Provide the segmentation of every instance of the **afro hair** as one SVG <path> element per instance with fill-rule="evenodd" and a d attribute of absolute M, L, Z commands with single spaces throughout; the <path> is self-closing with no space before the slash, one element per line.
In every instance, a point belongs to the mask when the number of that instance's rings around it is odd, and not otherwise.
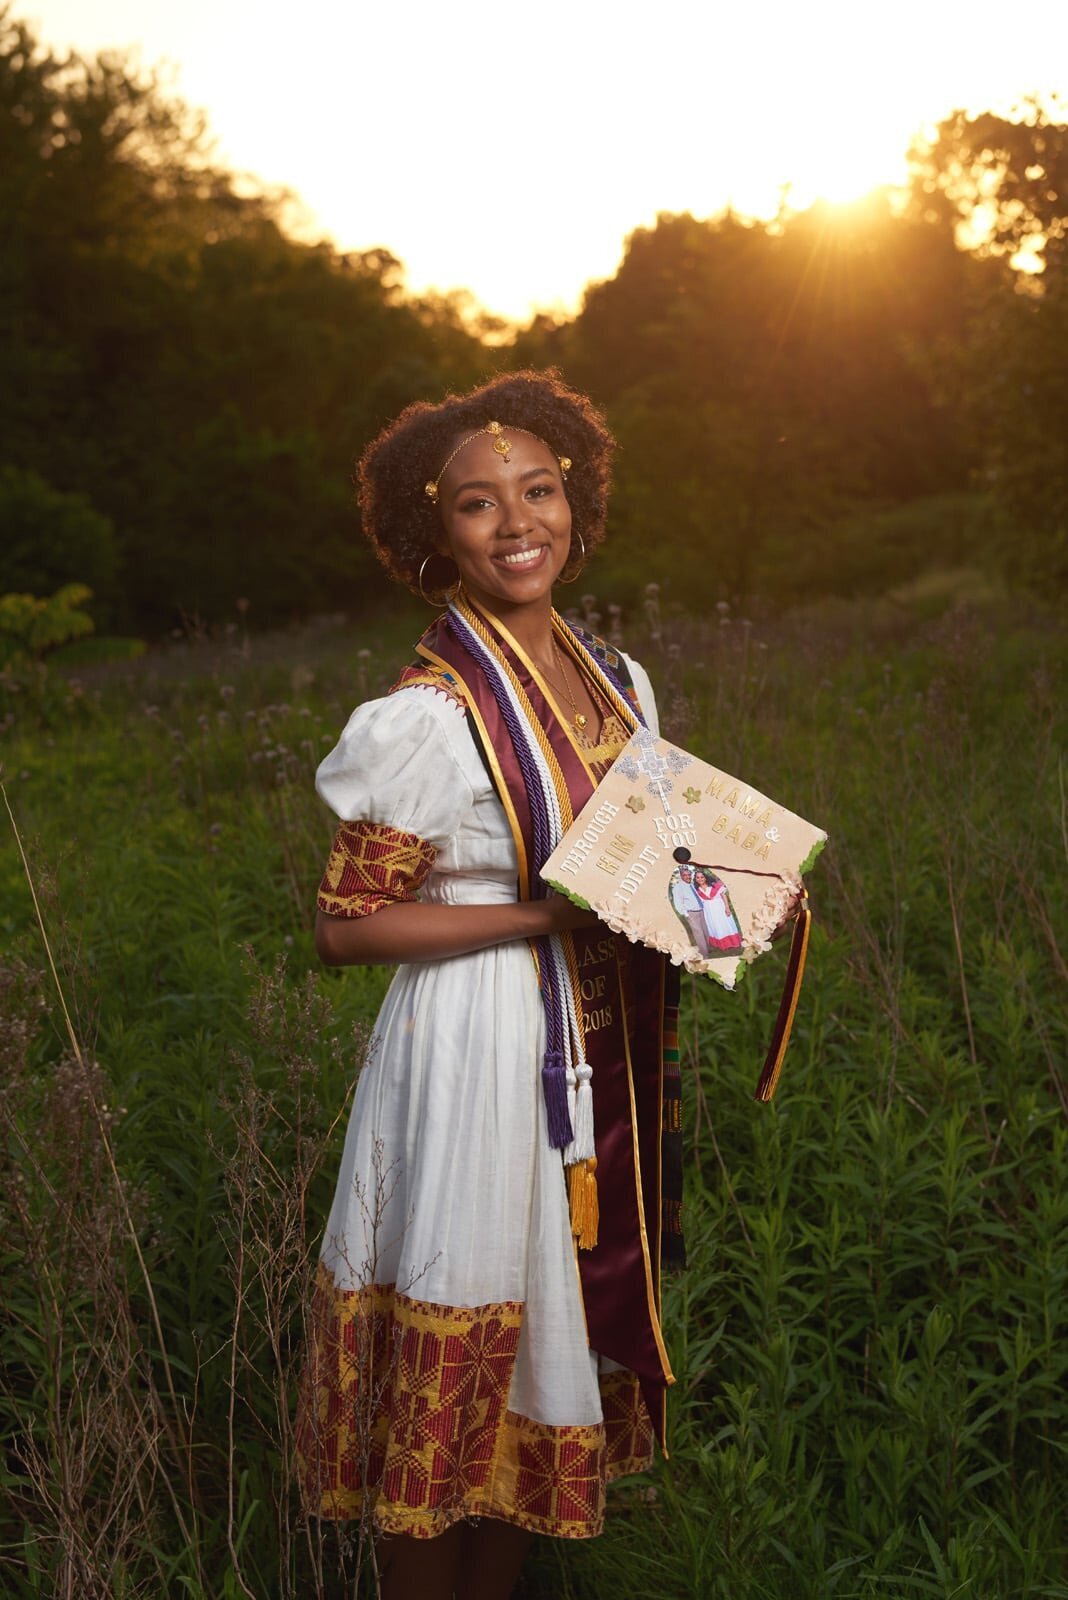
<path fill-rule="evenodd" d="M 572 536 L 588 554 L 603 538 L 615 442 L 600 413 L 587 398 L 566 387 L 556 369 L 504 374 L 462 396 L 449 395 L 439 404 L 413 402 L 367 446 L 359 462 L 356 477 L 363 530 L 389 573 L 419 593 L 418 578 L 423 561 L 436 551 L 442 528 L 438 509 L 425 492 L 425 484 L 436 479 L 459 434 L 481 430 L 490 420 L 535 434 L 557 455 L 572 458 L 565 489 L 572 516 Z"/>

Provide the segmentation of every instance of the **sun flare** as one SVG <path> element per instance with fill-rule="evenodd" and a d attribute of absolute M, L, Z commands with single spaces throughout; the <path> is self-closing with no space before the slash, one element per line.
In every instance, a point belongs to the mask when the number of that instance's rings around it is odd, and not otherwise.
<path fill-rule="evenodd" d="M 50 45 L 84 50 L 139 45 L 144 60 L 180 62 L 180 91 L 193 105 L 206 107 L 223 161 L 302 197 L 305 236 L 328 236 L 344 251 L 384 246 L 403 261 L 412 290 L 464 288 L 491 311 L 524 321 L 534 307 L 574 310 L 587 283 L 615 273 L 627 234 L 667 211 L 710 217 L 728 208 L 758 220 L 825 201 L 839 206 L 906 180 L 909 140 L 958 106 L 997 109 L 1042 86 L 1068 46 L 1068 9 L 1063 0 L 1034 0 L 1027 29 L 999 30 L 997 50 L 984 27 L 962 28 L 957 8 L 903 0 L 891 7 L 861 7 L 853 0 L 817 0 L 805 7 L 774 0 L 755 10 L 681 0 L 652 18 L 645 8 L 617 9 L 608 28 L 604 7 L 542 0 L 535 39 L 527 10 L 497 8 L 491 25 L 457 18 L 429 0 L 413 0 L 403 9 L 311 0 L 302 24 L 308 36 L 307 71 L 293 73 L 288 15 L 280 0 L 189 0 L 181 7 L 157 0 L 33 0 Z"/>

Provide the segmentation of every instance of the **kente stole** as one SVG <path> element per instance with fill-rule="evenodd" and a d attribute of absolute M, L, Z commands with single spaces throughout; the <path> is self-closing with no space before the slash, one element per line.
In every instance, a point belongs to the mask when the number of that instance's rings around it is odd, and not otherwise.
<path fill-rule="evenodd" d="M 677 1038 L 678 974 L 662 956 L 601 926 L 562 936 L 573 944 L 587 1057 L 591 1065 L 600 1218 L 597 1245 L 577 1252 L 590 1348 L 636 1373 L 655 1429 L 663 1445 L 665 1390 L 673 1380 L 660 1328 L 660 1263 L 682 1261 L 680 1088 Z M 546 891 L 539 877 L 528 789 L 511 733 L 478 661 L 445 615 L 429 628 L 417 647 L 418 655 L 460 695 L 512 830 L 519 863 L 519 899 L 540 898 Z M 481 638 L 514 672 L 555 755 L 576 815 L 597 783 L 578 741 L 556 715 L 541 674 L 500 621 L 489 613 L 465 607 L 465 614 L 477 620 Z M 554 636 L 587 678 L 597 679 L 592 660 L 624 698 L 634 693 L 622 659 L 596 638 L 572 630 L 554 613 Z"/>

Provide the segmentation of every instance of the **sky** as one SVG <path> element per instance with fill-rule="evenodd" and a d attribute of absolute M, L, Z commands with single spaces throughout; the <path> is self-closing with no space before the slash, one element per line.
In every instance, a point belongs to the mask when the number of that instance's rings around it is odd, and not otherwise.
<path fill-rule="evenodd" d="M 403 261 L 412 291 L 467 289 L 492 313 L 524 321 L 534 310 L 573 311 L 586 283 L 614 274 L 628 234 L 668 210 L 710 216 L 730 205 L 749 216 L 774 216 L 786 185 L 790 205 L 854 198 L 877 184 L 902 181 L 910 137 L 955 109 L 1008 111 L 1026 95 L 1068 95 L 1068 0 L 1030 0 L 1026 7 L 980 0 L 793 0 L 673 0 L 542 0 L 535 8 L 511 2 L 448 4 L 431 0 L 68 0 L 16 0 L 15 10 L 53 50 L 133 50 L 145 67 L 168 63 L 179 97 L 206 112 L 220 160 L 300 199 L 290 218 L 303 237 L 331 239 L 345 251 L 384 246 Z"/>

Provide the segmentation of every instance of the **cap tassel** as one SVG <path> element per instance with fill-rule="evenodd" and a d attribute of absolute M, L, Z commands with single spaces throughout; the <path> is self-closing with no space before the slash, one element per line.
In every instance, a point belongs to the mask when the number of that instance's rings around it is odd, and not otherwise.
<path fill-rule="evenodd" d="M 766 1103 L 771 1100 L 775 1092 L 791 1034 L 805 966 L 812 914 L 809 908 L 807 893 L 803 893 L 794 928 L 783 991 L 771 1042 L 755 1093 L 756 1100 Z"/>
<path fill-rule="evenodd" d="M 599 1218 L 598 1191 L 596 1176 L 597 1161 L 595 1157 L 572 1164 L 566 1169 L 567 1173 L 572 1232 L 580 1249 L 592 1249 L 597 1245 Z"/>

